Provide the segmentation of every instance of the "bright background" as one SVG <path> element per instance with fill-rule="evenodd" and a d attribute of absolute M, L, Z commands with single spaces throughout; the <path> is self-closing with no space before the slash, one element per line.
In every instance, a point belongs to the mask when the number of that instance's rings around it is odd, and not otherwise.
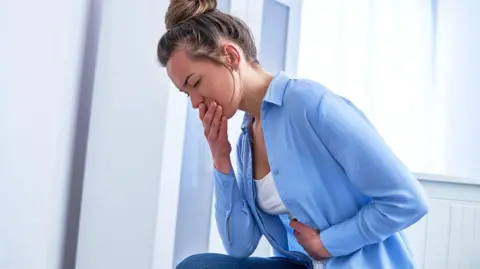
<path fill-rule="evenodd" d="M 184 96 L 178 94 L 156 61 L 156 43 L 165 30 L 163 19 L 168 4 L 167 0 L 18 0 L 3 0 L 0 7 L 0 269 L 115 268 L 163 269 L 172 267 L 188 255 L 201 252 L 224 252 L 212 215 L 213 191 L 210 154 L 194 111 Z M 480 268 L 480 259 L 475 253 L 480 247 L 480 143 L 480 109 L 476 104 L 480 99 L 480 1 L 472 0 L 218 0 L 220 9 L 244 19 L 250 26 L 256 38 L 262 64 L 273 73 L 284 70 L 291 75 L 313 79 L 355 102 L 373 122 L 393 149 L 419 178 L 429 193 L 431 204 L 430 215 L 408 231 L 420 268 Z M 229 138 L 235 144 L 242 114 L 229 121 Z M 268 256 L 271 251 L 267 242 L 263 240 L 254 255 Z"/>

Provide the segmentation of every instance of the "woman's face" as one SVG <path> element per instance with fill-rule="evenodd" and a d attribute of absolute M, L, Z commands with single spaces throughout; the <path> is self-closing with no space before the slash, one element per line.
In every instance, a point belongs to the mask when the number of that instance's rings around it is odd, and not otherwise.
<path fill-rule="evenodd" d="M 202 103 L 207 107 L 213 101 L 222 107 L 223 111 L 223 116 L 230 118 L 235 114 L 238 109 L 240 100 L 239 95 L 239 81 L 237 72 L 230 72 L 229 68 L 209 60 L 194 60 L 189 57 L 185 51 L 181 50 L 177 50 L 172 55 L 166 66 L 167 73 L 174 84 L 180 91 L 188 95 L 191 101 L 192 107 L 196 109 Z"/>

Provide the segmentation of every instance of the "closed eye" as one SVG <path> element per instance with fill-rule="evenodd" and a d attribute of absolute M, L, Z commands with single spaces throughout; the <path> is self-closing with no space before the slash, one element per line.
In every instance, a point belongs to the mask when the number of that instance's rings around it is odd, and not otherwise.
<path fill-rule="evenodd" d="M 196 82 L 191 86 L 194 88 L 198 86 L 201 80 L 197 80 L 197 82 Z"/>

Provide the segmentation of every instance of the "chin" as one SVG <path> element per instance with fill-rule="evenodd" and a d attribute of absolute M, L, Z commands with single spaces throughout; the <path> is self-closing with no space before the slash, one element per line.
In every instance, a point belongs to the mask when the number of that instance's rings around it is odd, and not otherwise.
<path fill-rule="evenodd" d="M 238 110 L 234 109 L 236 110 L 232 110 L 226 111 L 228 112 L 223 115 L 228 119 L 231 119 L 236 113 Z"/>

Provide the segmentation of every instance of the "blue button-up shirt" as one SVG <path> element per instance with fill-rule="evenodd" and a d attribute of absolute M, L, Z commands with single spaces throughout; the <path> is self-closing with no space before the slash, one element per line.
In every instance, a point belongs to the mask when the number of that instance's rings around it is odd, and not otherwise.
<path fill-rule="evenodd" d="M 413 257 L 402 231 L 423 217 L 428 211 L 426 194 L 418 181 L 395 155 L 361 111 L 348 100 L 333 93 L 320 84 L 312 81 L 290 78 L 282 72 L 275 76 L 269 87 L 262 103 L 261 116 L 269 164 L 280 196 L 288 210 L 301 222 L 320 231 L 320 237 L 323 244 L 333 257 L 327 261 L 326 268 L 402 268 L 415 268 Z M 262 211 L 255 202 L 256 195 L 252 173 L 252 157 L 249 133 L 247 129 L 250 117 L 246 114 L 237 146 L 238 171 L 224 174 L 214 169 L 215 185 L 215 212 L 218 229 L 227 253 L 239 257 L 247 257 L 255 250 L 262 235 L 266 237 L 277 255 L 300 262 L 312 268 L 311 260 L 296 240 L 285 216 L 270 215 Z"/>

